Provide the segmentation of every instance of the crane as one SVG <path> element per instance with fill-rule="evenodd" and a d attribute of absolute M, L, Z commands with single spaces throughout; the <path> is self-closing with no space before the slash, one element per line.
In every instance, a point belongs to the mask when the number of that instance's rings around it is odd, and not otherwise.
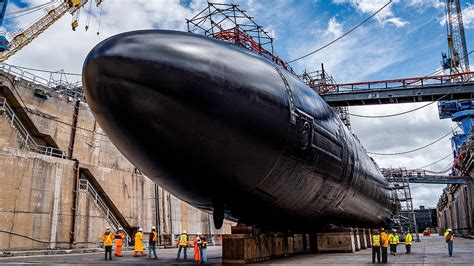
<path fill-rule="evenodd" d="M 462 12 L 460 0 L 446 0 L 446 20 L 448 32 L 447 36 L 448 46 L 448 55 L 442 54 L 443 59 L 442 64 L 443 68 L 450 71 L 451 74 L 457 74 L 470 71 L 469 61 L 462 16 Z M 468 99 L 464 100 L 454 100 L 438 101 L 438 108 L 440 120 L 449 118 L 454 122 L 458 123 L 464 133 L 456 134 L 451 138 L 453 153 L 455 160 L 460 155 L 459 151 L 462 147 L 470 138 L 472 131 L 472 120 L 474 117 L 474 100 Z M 470 75 L 467 76 L 461 75 L 461 77 L 467 77 L 467 79 L 472 79 Z M 468 80 L 460 80 L 464 82 Z"/>
<path fill-rule="evenodd" d="M 25 29 L 13 34 L 12 40 L 8 41 L 5 35 L 0 35 L 0 62 L 4 61 L 23 48 L 30 43 L 64 15 L 68 13 L 75 15 L 71 24 L 72 29 L 75 30 L 78 26 L 78 19 L 79 11 L 89 0 L 63 0 L 60 4 L 50 10 L 42 17 Z M 8 0 L 0 0 L 0 26 L 3 21 Z M 99 6 L 104 0 L 96 0 L 96 5 Z"/>
<path fill-rule="evenodd" d="M 466 42 L 460 0 L 446 0 L 446 20 L 448 32 L 447 41 L 448 39 L 448 56 L 444 52 L 442 55 L 443 58 L 442 65 L 444 69 L 450 69 L 451 74 L 456 73 L 469 72 L 469 61 Z"/>

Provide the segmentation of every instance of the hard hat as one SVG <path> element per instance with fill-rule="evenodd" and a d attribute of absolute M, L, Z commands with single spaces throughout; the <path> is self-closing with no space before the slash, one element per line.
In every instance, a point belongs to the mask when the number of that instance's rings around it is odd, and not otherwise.
<path fill-rule="evenodd" d="M 120 231 L 123 231 L 123 228 L 122 227 L 118 227 L 119 232 Z"/>
<path fill-rule="evenodd" d="M 182 234 L 186 234 L 186 230 L 184 230 L 183 229 Z"/>
<path fill-rule="evenodd" d="M 138 230 L 140 232 L 144 231 L 143 230 L 141 226 Z"/>
<path fill-rule="evenodd" d="M 453 230 L 450 228 L 448 228 L 447 231 L 451 232 Z"/>
<path fill-rule="evenodd" d="M 155 230 L 157 228 L 154 226 L 152 226 L 152 230 Z"/>
<path fill-rule="evenodd" d="M 197 232 L 196 235 L 201 235 L 201 233 L 199 232 Z"/>
<path fill-rule="evenodd" d="M 395 229 L 392 231 L 397 232 L 397 230 Z"/>
<path fill-rule="evenodd" d="M 384 231 L 384 228 L 379 229 L 382 231 Z"/>
<path fill-rule="evenodd" d="M 110 227 L 106 227 L 106 230 L 110 230 Z"/>

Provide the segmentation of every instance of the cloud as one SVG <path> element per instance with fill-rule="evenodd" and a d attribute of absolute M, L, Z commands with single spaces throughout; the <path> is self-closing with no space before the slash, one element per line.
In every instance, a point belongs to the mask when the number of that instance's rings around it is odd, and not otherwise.
<path fill-rule="evenodd" d="M 338 20 L 334 17 L 333 17 L 329 20 L 327 29 L 324 34 L 333 38 L 336 38 L 342 35 L 343 33 L 343 25 L 337 21 Z"/>
<path fill-rule="evenodd" d="M 473 5 L 469 5 L 462 10 L 463 21 L 465 28 L 473 28 L 474 26 L 474 7 Z"/>
<path fill-rule="evenodd" d="M 142 1 L 121 1 L 119 5 L 109 1 L 104 1 L 99 35 L 97 35 L 100 8 L 93 8 L 90 20 L 90 28 L 86 33 L 84 29 L 88 7 L 81 10 L 80 25 L 76 31 L 72 31 L 70 24 L 72 19 L 70 14 L 66 14 L 30 44 L 9 59 L 7 63 L 32 67 L 55 70 L 61 68 L 69 72 L 81 73 L 83 61 L 89 51 L 99 42 L 112 35 L 126 31 L 142 29 L 152 29 L 156 28 L 185 30 L 186 26 L 185 19 L 192 17 L 197 9 L 202 7 L 205 2 L 199 1 L 193 2 L 187 7 L 182 6 L 179 0 Z M 39 15 L 16 18 L 12 21 L 15 28 L 23 28 L 31 24 Z M 25 2 L 30 6 L 35 6 L 45 2 L 40 0 L 30 0 Z"/>
<path fill-rule="evenodd" d="M 333 0 L 333 2 L 337 4 L 341 4 L 348 3 L 352 5 L 358 12 L 368 14 L 372 14 L 376 12 L 388 2 L 387 0 Z M 394 16 L 392 9 L 392 5 L 390 4 L 379 12 L 375 17 L 379 23 L 384 24 L 391 24 L 396 27 L 403 27 L 408 25 L 408 21 L 406 21 L 399 17 Z M 399 1 L 393 1 L 393 3 L 397 3 Z"/>
<path fill-rule="evenodd" d="M 463 24 L 466 29 L 470 29 L 474 28 L 474 5 L 468 4 L 462 10 L 462 14 Z M 439 18 L 439 23 L 441 26 L 445 26 L 447 21 L 447 17 L 448 16 L 444 15 L 443 16 Z"/>
<path fill-rule="evenodd" d="M 445 2 L 442 0 L 405 0 L 408 5 L 411 6 L 424 9 L 429 8 L 444 9 L 445 7 Z"/>

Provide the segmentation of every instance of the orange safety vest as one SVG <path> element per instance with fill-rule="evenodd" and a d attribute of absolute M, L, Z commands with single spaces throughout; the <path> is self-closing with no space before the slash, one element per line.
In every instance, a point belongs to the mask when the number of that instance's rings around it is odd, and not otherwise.
<path fill-rule="evenodd" d="M 388 247 L 388 236 L 385 232 L 381 232 L 383 233 L 380 233 L 381 241 L 381 243 L 383 247 Z"/>
<path fill-rule="evenodd" d="M 123 240 L 125 239 L 125 235 L 123 231 L 121 231 L 116 235 L 117 237 L 115 238 L 115 242 L 117 246 L 122 246 L 123 244 Z"/>
<path fill-rule="evenodd" d="M 152 240 L 153 238 L 153 241 L 157 242 L 158 238 L 158 235 L 156 231 L 155 231 L 151 233 L 153 234 L 153 236 Z"/>
<path fill-rule="evenodd" d="M 200 255 L 200 248 L 198 244 L 198 240 L 200 243 L 200 237 L 196 236 L 195 237 L 193 243 L 194 241 L 194 260 L 197 262 L 199 262 L 201 258 Z"/>
<path fill-rule="evenodd" d="M 112 246 L 112 242 L 114 239 L 114 237 L 112 233 L 111 232 L 108 234 L 104 234 L 103 237 L 103 242 L 105 247 L 110 246 Z"/>

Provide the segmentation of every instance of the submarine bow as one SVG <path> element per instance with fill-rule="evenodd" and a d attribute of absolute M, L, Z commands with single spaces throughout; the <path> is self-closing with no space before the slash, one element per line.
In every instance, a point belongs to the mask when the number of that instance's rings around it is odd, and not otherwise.
<path fill-rule="evenodd" d="M 129 161 L 148 177 L 181 199 L 200 209 L 213 211 L 216 227 L 220 227 L 224 216 L 236 218 L 241 222 L 269 227 L 302 228 L 310 224 L 375 225 L 383 223 L 394 211 L 394 201 L 388 185 L 371 159 L 335 113 L 317 94 L 292 74 L 261 57 L 242 48 L 225 42 L 189 33 L 159 30 L 148 30 L 123 33 L 102 41 L 87 56 L 83 69 L 83 83 L 88 103 L 97 120 L 110 139 Z"/>

